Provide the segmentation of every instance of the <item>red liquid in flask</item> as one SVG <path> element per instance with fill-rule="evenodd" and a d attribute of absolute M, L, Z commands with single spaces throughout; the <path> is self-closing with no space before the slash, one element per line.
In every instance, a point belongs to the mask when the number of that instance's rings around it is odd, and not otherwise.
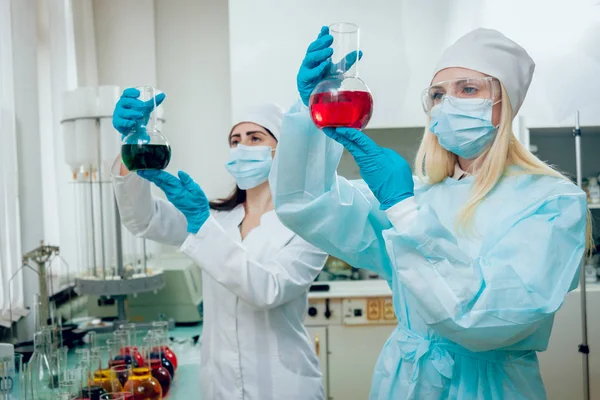
<path fill-rule="evenodd" d="M 161 387 L 162 391 L 162 396 L 166 397 L 169 391 L 172 379 L 170 374 L 165 367 L 163 367 L 161 359 L 157 358 L 151 360 L 151 374 L 159 383 Z"/>
<path fill-rule="evenodd" d="M 170 361 L 176 371 L 178 364 L 177 358 L 174 352 L 167 346 L 166 346 L 164 351 L 166 358 Z"/>
<path fill-rule="evenodd" d="M 328 127 L 349 127 L 359 129 L 363 129 L 368 123 L 372 115 L 373 105 L 373 99 L 371 93 L 364 91 L 341 91 L 337 92 L 327 92 L 315 94 L 310 97 L 310 110 L 312 119 L 317 127 L 321 128 Z"/>

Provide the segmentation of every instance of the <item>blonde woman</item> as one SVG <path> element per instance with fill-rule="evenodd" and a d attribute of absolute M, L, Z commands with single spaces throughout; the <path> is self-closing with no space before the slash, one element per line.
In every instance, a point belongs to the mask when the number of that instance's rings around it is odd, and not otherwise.
<path fill-rule="evenodd" d="M 580 263 L 590 236 L 586 195 L 567 179 L 535 157 L 517 141 L 510 126 L 524 99 L 534 71 L 534 63 L 525 50 L 495 30 L 478 29 L 464 36 L 444 52 L 422 100 L 429 121 L 414 165 L 418 176 L 414 181 L 409 164 L 397 153 L 380 147 L 358 130 L 344 128 L 317 130 L 311 120 L 306 106 L 311 89 L 325 76 L 330 60 L 332 38 L 325 27 L 311 45 L 298 75 L 298 88 L 303 101 L 285 116 L 278 151 L 271 176 L 276 211 L 283 222 L 306 240 L 353 265 L 378 272 L 392 287 L 398 325 L 381 352 L 373 377 L 370 399 L 545 399 L 545 391 L 539 371 L 537 352 L 547 348 L 554 317 L 568 291 L 576 288 Z M 354 156 L 364 180 L 350 182 L 335 174 L 344 147 Z"/>

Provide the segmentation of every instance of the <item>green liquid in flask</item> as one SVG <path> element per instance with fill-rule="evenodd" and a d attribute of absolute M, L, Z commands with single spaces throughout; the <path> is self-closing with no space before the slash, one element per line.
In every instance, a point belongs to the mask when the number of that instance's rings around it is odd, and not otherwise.
<path fill-rule="evenodd" d="M 162 170 L 166 168 L 170 161 L 171 155 L 171 151 L 170 146 L 162 144 L 123 144 L 121 150 L 121 154 L 123 163 L 129 171 L 144 170 Z"/>

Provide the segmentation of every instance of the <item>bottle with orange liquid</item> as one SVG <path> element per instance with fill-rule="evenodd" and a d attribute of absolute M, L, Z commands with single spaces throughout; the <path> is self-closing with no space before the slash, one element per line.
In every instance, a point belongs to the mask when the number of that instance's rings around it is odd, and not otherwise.
<path fill-rule="evenodd" d="M 359 25 L 348 23 L 336 23 L 329 26 L 329 30 L 334 39 L 332 44 L 333 52 L 331 59 L 332 64 L 329 72 L 329 76 L 318 84 L 313 91 L 309 100 L 309 107 L 312 119 L 316 126 L 320 128 L 329 127 L 347 127 L 362 129 L 366 127 L 371 118 L 373 110 L 373 98 L 367 85 L 358 77 L 357 66 L 360 57 L 359 42 Z"/>
<path fill-rule="evenodd" d="M 141 352 L 144 359 L 144 362 L 142 366 L 134 367 L 131 374 L 124 387 L 124 391 L 133 393 L 133 400 L 162 400 L 162 389 L 160 384 L 157 379 L 153 377 L 151 372 L 150 355 L 152 347 L 143 346 Z"/>

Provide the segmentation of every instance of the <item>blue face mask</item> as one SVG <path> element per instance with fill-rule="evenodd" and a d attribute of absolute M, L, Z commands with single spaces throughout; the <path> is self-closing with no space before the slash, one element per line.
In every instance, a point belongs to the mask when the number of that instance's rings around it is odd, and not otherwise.
<path fill-rule="evenodd" d="M 471 99 L 464 99 L 447 96 L 442 102 L 431 109 L 430 131 L 437 136 L 441 146 L 451 152 L 466 159 L 473 159 L 484 152 L 494 137 L 496 130 L 491 121 L 493 104 L 491 100 Z"/>
<path fill-rule="evenodd" d="M 262 183 L 266 182 L 272 165 L 272 148 L 267 146 L 247 146 L 239 144 L 235 148 L 231 148 L 229 160 L 226 164 L 226 168 L 235 179 L 239 188 L 245 190 L 255 187 Z"/>

